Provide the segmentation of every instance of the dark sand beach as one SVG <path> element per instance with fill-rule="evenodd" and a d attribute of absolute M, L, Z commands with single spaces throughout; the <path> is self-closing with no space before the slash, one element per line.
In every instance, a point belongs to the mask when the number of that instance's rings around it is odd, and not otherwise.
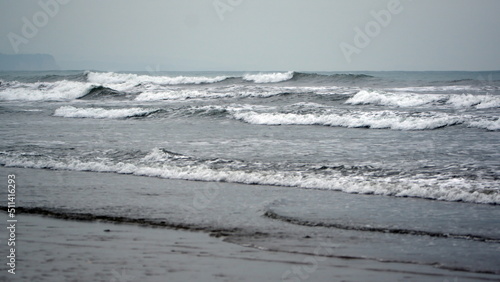
<path fill-rule="evenodd" d="M 231 244 L 199 232 L 191 232 L 124 224 L 114 224 L 99 222 L 81 222 L 55 219 L 48 217 L 26 215 L 19 217 L 19 242 L 16 275 L 12 276 L 3 271 L 0 277 L 6 281 L 252 281 L 498 281 L 498 276 L 442 270 L 429 266 L 395 263 L 387 263 L 361 259 L 347 259 L 309 254 L 270 251 Z"/>
<path fill-rule="evenodd" d="M 17 197 L 19 206 L 30 208 L 18 211 L 16 276 L 8 274 L 5 267 L 0 276 L 7 281 L 498 281 L 498 274 L 479 273 L 484 265 L 479 260 L 489 252 L 492 260 L 498 260 L 498 250 L 483 249 L 464 256 L 463 250 L 492 246 L 482 241 L 442 238 L 424 235 L 386 234 L 378 237 L 377 232 L 345 230 L 297 225 L 265 217 L 266 209 L 277 199 L 280 203 L 297 201 L 301 190 L 263 186 L 250 190 L 243 185 L 221 183 L 208 188 L 209 183 L 160 179 L 100 173 L 56 171 L 10 168 L 0 168 L 1 174 L 16 174 L 18 181 Z M 351 205 L 367 203 L 362 199 L 368 196 L 339 193 L 339 197 L 348 196 Z M 422 208 L 428 208 L 437 203 L 410 198 L 407 206 L 423 204 Z M 199 191 L 206 191 L 207 197 L 198 198 L 198 207 L 194 201 Z M 465 270 L 460 267 L 468 264 L 477 267 L 476 271 Z M 144 194 L 154 194 L 163 204 L 154 201 Z M 130 200 L 114 206 L 121 196 Z M 2 229 L 7 219 L 6 213 L 2 212 Z M 43 202 L 51 202 L 53 208 L 45 209 Z M 381 205 L 386 197 L 381 197 L 374 205 Z M 7 253 L 6 245 L 2 244 L 0 251 Z M 90 203 L 95 207 L 91 210 L 84 208 Z M 490 270 L 495 270 L 495 263 L 490 263 Z M 242 196 L 242 191 L 254 191 Z"/>

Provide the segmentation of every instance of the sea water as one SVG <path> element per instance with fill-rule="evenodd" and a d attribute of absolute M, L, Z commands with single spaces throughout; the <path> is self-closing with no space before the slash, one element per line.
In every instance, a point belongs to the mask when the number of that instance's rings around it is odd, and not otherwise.
<path fill-rule="evenodd" d="M 119 207 L 130 205 L 134 192 L 146 193 L 149 208 L 165 211 L 150 219 L 173 218 L 190 226 L 211 226 L 245 229 L 238 216 L 250 211 L 228 209 L 234 201 L 248 201 L 242 195 L 266 194 L 269 201 L 247 204 L 261 213 L 252 215 L 257 223 L 251 228 L 268 228 L 269 222 L 281 222 L 280 233 L 288 233 L 294 241 L 313 231 L 325 241 L 332 232 L 362 232 L 364 238 L 373 238 L 379 247 L 411 241 L 413 245 L 432 237 L 450 251 L 456 244 L 475 257 L 489 257 L 488 263 L 472 263 L 472 258 L 455 262 L 430 255 L 420 261 L 407 253 L 388 255 L 369 244 L 362 248 L 346 239 L 345 255 L 442 264 L 451 267 L 498 273 L 500 226 L 498 205 L 500 201 L 500 72 L 293 72 L 127 72 L 62 71 L 58 72 L 0 72 L 0 111 L 2 138 L 0 142 L 0 164 L 6 168 L 42 169 L 55 172 L 82 171 L 93 173 L 112 173 L 113 181 L 125 187 L 131 174 L 151 181 L 182 180 L 218 185 L 233 197 L 228 198 L 209 190 L 199 203 L 205 209 L 218 204 L 227 208 L 215 211 L 218 217 L 225 216 L 234 220 L 213 220 L 195 207 L 168 216 L 163 206 L 168 200 L 157 188 L 139 187 L 131 193 L 115 191 L 99 210 L 100 215 L 131 217 Z M 77 184 L 69 178 L 49 189 L 65 189 L 64 206 L 36 192 L 35 184 L 30 188 L 33 195 L 25 199 L 26 207 L 36 207 L 66 213 L 74 212 L 95 213 L 93 197 L 78 198 L 82 205 L 74 203 L 71 197 L 90 187 L 83 176 Z M 267 245 L 281 237 L 268 234 Z M 239 243 L 246 244 L 253 240 L 248 238 Z M 230 188 L 230 184 L 247 184 Z"/>

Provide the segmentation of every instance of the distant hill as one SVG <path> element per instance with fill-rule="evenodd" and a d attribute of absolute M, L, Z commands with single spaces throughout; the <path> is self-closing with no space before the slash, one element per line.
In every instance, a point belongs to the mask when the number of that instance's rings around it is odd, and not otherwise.
<path fill-rule="evenodd" d="M 26 71 L 53 70 L 56 70 L 60 69 L 55 60 L 53 56 L 48 54 L 23 54 L 9 55 L 0 53 L 0 71 L 9 71 L 13 70 Z"/>

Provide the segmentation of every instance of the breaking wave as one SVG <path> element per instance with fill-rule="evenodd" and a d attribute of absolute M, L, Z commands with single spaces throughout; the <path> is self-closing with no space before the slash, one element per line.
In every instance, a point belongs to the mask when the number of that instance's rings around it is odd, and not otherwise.
<path fill-rule="evenodd" d="M 170 100 L 177 100 L 200 99 L 202 98 L 205 99 L 228 98 L 236 96 L 232 93 L 214 92 L 206 90 L 186 89 L 179 89 L 177 90 L 168 90 L 156 92 L 149 92 L 147 91 L 140 94 L 134 99 L 137 101 L 147 101 Z"/>
<path fill-rule="evenodd" d="M 127 94 L 113 89 L 102 86 L 94 86 L 83 96 L 78 98 L 78 99 L 87 100 L 97 100 L 105 98 L 123 98 L 127 96 Z"/>
<path fill-rule="evenodd" d="M 117 160 L 107 157 L 101 153 L 92 159 L 88 157 L 81 159 L 74 156 L 51 157 L 43 155 L 41 152 L 33 153 L 0 152 L 0 164 L 9 167 L 18 167 L 63 170 L 106 172 L 173 179 L 178 179 L 199 181 L 222 182 L 295 187 L 299 188 L 343 191 L 348 193 L 373 194 L 400 197 L 414 197 L 447 201 L 458 201 L 489 204 L 500 204 L 500 195 L 495 180 L 477 180 L 461 178 L 437 179 L 421 179 L 416 176 L 374 177 L 370 175 L 365 175 L 357 169 L 357 173 L 345 175 L 341 170 L 345 168 L 341 165 L 338 170 L 334 167 L 326 172 L 321 170 L 309 169 L 300 166 L 290 171 L 290 163 L 283 167 L 276 164 L 257 163 L 253 164 L 242 161 L 218 159 L 202 159 L 171 152 L 160 148 L 156 148 L 144 155 L 139 154 L 137 159 Z"/>
<path fill-rule="evenodd" d="M 274 96 L 290 94 L 295 92 L 300 93 L 301 89 L 290 87 L 286 87 L 282 88 L 278 87 L 268 87 L 264 88 L 260 87 L 249 87 L 243 88 L 236 86 L 229 87 L 212 89 L 170 89 L 158 91 L 144 91 L 135 98 L 136 101 L 148 101 L 171 100 L 207 99 L 234 98 L 245 98 L 250 97 L 261 98 L 265 98 Z"/>
<path fill-rule="evenodd" d="M 500 117 L 499 119 L 493 120 L 477 120 L 469 122 L 469 127 L 473 127 L 477 128 L 486 129 L 492 131 L 499 131 L 500 129 Z"/>
<path fill-rule="evenodd" d="M 388 111 L 372 112 L 360 112 L 352 111 L 341 113 L 298 114 L 296 113 L 262 113 L 252 111 L 248 112 L 236 112 L 232 113 L 234 118 L 251 124 L 264 125 L 319 125 L 336 127 L 359 128 L 385 129 L 402 130 L 428 130 L 461 124 L 464 122 L 464 117 L 450 115 L 442 113 L 409 113 Z"/>
<path fill-rule="evenodd" d="M 158 111 L 157 109 L 130 108 L 116 109 L 92 108 L 78 108 L 71 106 L 64 106 L 55 110 L 54 116 L 58 117 L 75 118 L 82 118 L 105 119 L 120 119 L 134 117 L 143 117 L 151 114 Z"/>
<path fill-rule="evenodd" d="M 81 97 L 87 94 L 93 87 L 91 84 L 82 82 L 61 80 L 52 83 L 46 82 L 27 83 L 13 82 L 4 83 L 9 85 L 0 90 L 0 100 L 6 100 L 13 101 L 17 100 L 26 101 L 56 101 L 73 100 Z"/>
<path fill-rule="evenodd" d="M 362 90 L 346 101 L 346 104 L 359 105 L 364 105 L 368 104 L 384 106 L 409 107 L 416 107 L 428 105 L 446 105 L 455 108 L 475 108 L 479 109 L 494 108 L 500 107 L 500 97 L 491 95 L 452 94 L 425 94 L 403 93 L 385 93 L 377 91 L 372 91 Z"/>
<path fill-rule="evenodd" d="M 287 72 L 264 73 L 254 74 L 247 74 L 243 76 L 243 80 L 252 82 L 257 83 L 276 83 L 288 81 L 306 82 L 311 83 L 317 84 L 326 83 L 353 83 L 358 82 L 362 80 L 375 78 L 369 75 L 363 74 L 330 74 L 308 73 L 290 71 Z"/>
<path fill-rule="evenodd" d="M 301 102 L 281 107 L 248 104 L 202 105 L 170 106 L 159 108 L 126 107 L 122 108 L 97 108 L 93 107 L 79 108 L 72 106 L 62 106 L 55 110 L 54 117 L 110 119 L 141 118 L 165 118 L 188 117 L 207 117 L 235 119 L 249 124 L 278 126 L 283 125 L 305 125 L 356 128 L 401 130 L 403 131 L 430 130 L 459 125 L 492 131 L 500 131 L 500 119 L 496 117 L 465 115 L 460 115 L 438 112 L 404 112 L 387 110 L 383 111 L 365 111 L 339 110 L 322 104 Z M 153 101 L 158 98 L 155 94 Z"/>
<path fill-rule="evenodd" d="M 243 79 L 247 81 L 251 81 L 257 83 L 273 83 L 285 81 L 292 79 L 294 76 L 294 72 L 290 71 L 289 72 L 283 73 L 268 73 L 252 74 L 248 74 L 243 76 Z"/>
<path fill-rule="evenodd" d="M 168 76 L 156 76 L 120 73 L 109 72 L 105 73 L 95 72 L 86 72 L 88 82 L 95 83 L 121 91 L 123 91 L 131 89 L 138 85 L 145 84 L 168 85 L 202 84 L 215 83 L 225 80 L 229 77 L 225 76 L 208 77 L 204 76 L 176 76 L 172 77 Z"/>

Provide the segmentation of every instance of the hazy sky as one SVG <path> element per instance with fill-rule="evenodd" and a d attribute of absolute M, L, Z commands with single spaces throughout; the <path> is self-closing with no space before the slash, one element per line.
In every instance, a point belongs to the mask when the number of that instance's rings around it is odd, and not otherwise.
<path fill-rule="evenodd" d="M 304 70 L 315 71 L 395 70 L 500 70 L 500 0 L 268 0 L 32 0 L 0 0 L 0 52 L 8 54 L 21 53 L 51 53 L 63 69 L 144 70 Z"/>

